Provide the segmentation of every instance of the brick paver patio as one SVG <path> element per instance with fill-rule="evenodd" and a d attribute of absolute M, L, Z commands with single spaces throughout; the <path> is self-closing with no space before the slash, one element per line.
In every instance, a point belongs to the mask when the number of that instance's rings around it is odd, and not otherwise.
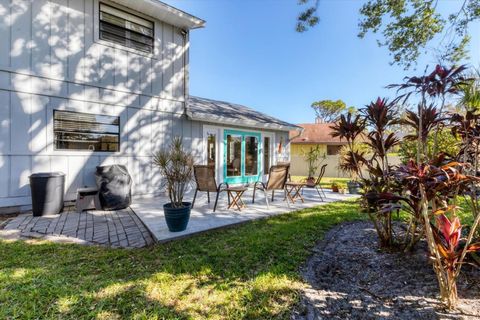
<path fill-rule="evenodd" d="M 67 207 L 63 213 L 57 215 L 37 217 L 33 217 L 31 213 L 23 214 L 9 220 L 0 232 L 0 239 L 20 239 L 37 238 L 65 242 L 69 242 L 85 244 L 95 244 L 114 247 L 133 248 L 138 248 L 147 246 L 153 243 L 154 241 L 150 233 L 140 220 L 130 208 L 122 210 L 112 211 L 85 211 L 80 213 L 76 212 L 73 207 Z"/>

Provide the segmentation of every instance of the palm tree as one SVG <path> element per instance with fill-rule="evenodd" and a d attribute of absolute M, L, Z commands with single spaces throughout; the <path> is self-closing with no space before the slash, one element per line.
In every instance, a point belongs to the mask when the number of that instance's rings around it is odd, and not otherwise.
<path fill-rule="evenodd" d="M 476 111 L 480 111 L 480 69 L 476 69 L 471 77 L 472 81 L 469 82 L 461 87 L 460 91 L 460 95 L 459 104 L 463 106 L 467 110 Z"/>

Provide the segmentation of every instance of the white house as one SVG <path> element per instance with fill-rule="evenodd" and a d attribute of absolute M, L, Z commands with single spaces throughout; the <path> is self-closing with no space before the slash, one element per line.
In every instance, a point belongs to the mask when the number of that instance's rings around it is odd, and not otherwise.
<path fill-rule="evenodd" d="M 34 172 L 59 171 L 66 173 L 66 200 L 75 199 L 77 188 L 95 185 L 94 170 L 97 165 L 117 163 L 126 165 L 134 180 L 133 195 L 152 195 L 159 191 L 161 178 L 152 163 L 152 152 L 166 146 L 173 136 L 183 136 L 185 144 L 195 152 L 198 163 L 209 163 L 216 166 L 218 180 L 242 183 L 262 178 L 272 162 L 289 160 L 288 133 L 294 126 L 239 105 L 189 96 L 188 89 L 189 38 L 191 30 L 204 26 L 205 21 L 156 0 L 0 0 L 0 145 L 0 208 L 17 207 L 27 208 L 31 203 L 28 177 Z"/>

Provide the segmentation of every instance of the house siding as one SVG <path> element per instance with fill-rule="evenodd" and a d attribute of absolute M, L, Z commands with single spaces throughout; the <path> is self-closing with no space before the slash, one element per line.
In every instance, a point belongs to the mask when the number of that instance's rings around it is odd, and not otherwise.
<path fill-rule="evenodd" d="M 188 35 L 185 40 L 178 28 L 148 17 L 155 22 L 155 48 L 151 55 L 142 53 L 98 40 L 98 0 L 0 0 L 0 92 L 0 207 L 13 206 L 26 206 L 30 205 L 29 175 L 34 172 L 47 171 L 63 171 L 66 175 L 66 200 L 74 199 L 77 187 L 95 185 L 93 172 L 96 166 L 116 163 L 126 165 L 134 179 L 133 193 L 137 195 L 152 194 L 159 190 L 160 180 L 152 163 L 152 152 L 162 147 L 175 135 L 183 135 L 188 146 L 197 146 L 196 140 L 201 139 L 201 124 L 186 120 L 183 114 L 186 93 L 185 76 L 188 66 Z M 120 152 L 109 153 L 78 151 L 55 151 L 53 143 L 53 109 L 119 116 L 121 133 Z"/>
<path fill-rule="evenodd" d="M 346 177 L 346 175 L 338 169 L 339 157 L 338 155 L 327 155 L 327 145 L 323 144 L 305 143 L 299 144 L 291 143 L 291 174 L 295 176 L 308 176 L 308 164 L 304 157 L 305 153 L 318 146 L 320 150 L 320 154 L 325 156 L 325 158 L 321 160 L 321 164 L 319 166 L 316 174 L 318 174 L 321 166 L 327 164 L 325 175 L 327 177 Z"/>
<path fill-rule="evenodd" d="M 321 154 L 325 154 L 325 158 L 319 160 L 320 162 L 316 174 L 318 174 L 322 165 L 327 165 L 324 177 L 350 177 L 350 175 L 338 169 L 340 157 L 339 155 L 327 155 L 327 145 L 325 144 L 304 143 L 300 144 L 291 143 L 291 174 L 295 176 L 308 176 L 308 164 L 304 157 L 305 152 L 308 152 L 312 148 L 319 146 Z M 391 165 L 398 165 L 401 163 L 401 159 L 396 155 L 388 155 L 389 163 Z M 362 173 L 367 174 L 365 170 Z"/>

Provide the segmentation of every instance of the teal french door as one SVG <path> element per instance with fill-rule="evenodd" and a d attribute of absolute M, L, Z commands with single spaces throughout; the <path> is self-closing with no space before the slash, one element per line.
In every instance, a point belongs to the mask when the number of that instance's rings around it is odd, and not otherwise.
<path fill-rule="evenodd" d="M 234 130 L 224 130 L 224 182 L 233 184 L 240 183 L 251 183 L 260 180 L 261 174 L 261 134 L 259 133 Z"/>

